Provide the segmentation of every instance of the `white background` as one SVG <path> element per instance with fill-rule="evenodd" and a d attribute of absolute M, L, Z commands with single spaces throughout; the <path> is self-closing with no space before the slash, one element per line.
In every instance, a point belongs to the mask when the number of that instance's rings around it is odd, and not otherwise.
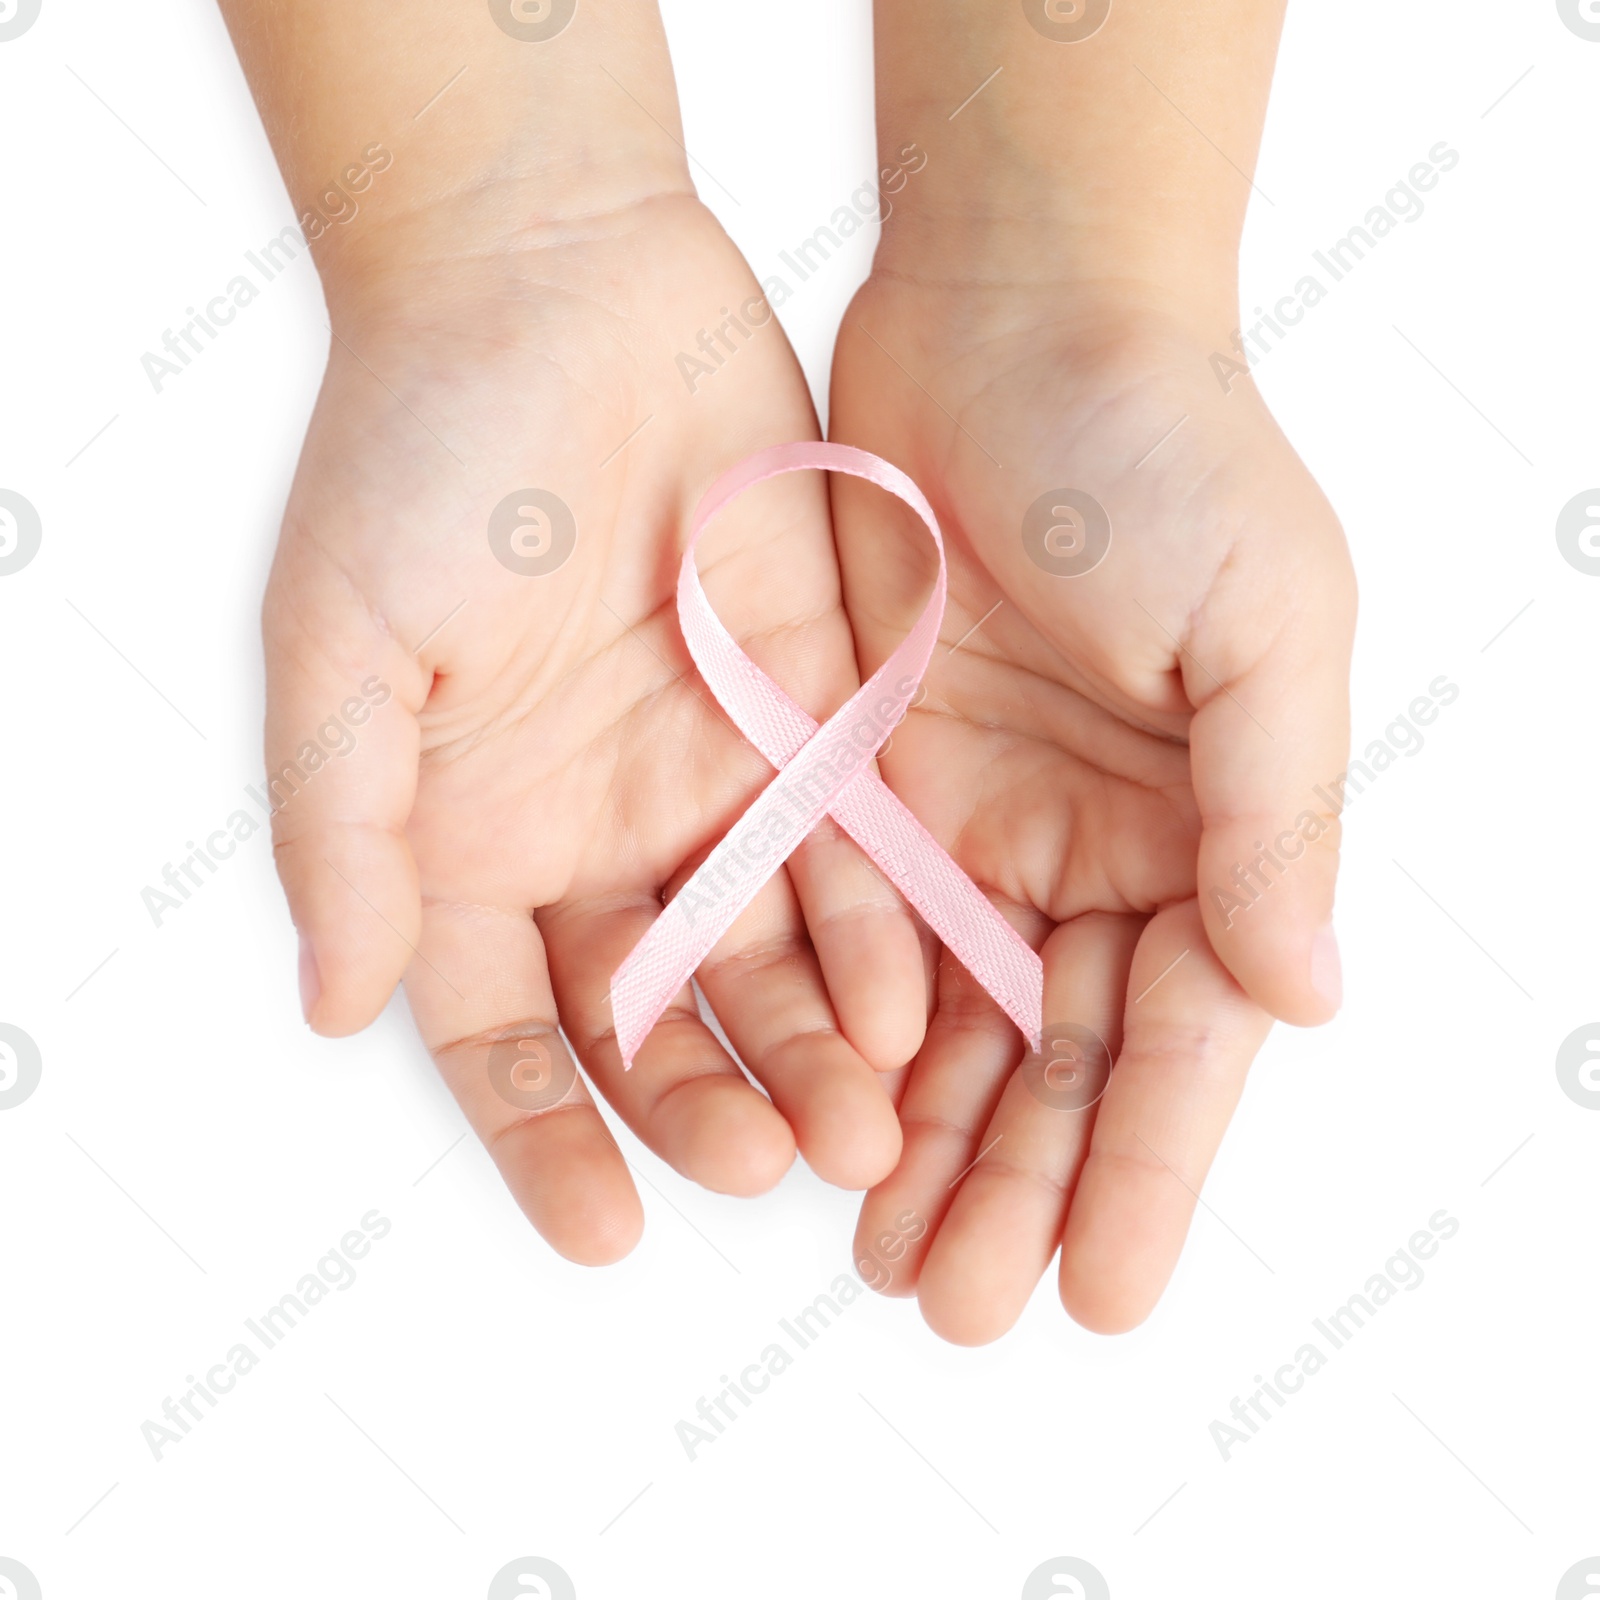
<path fill-rule="evenodd" d="M 1553 532 L 1560 507 L 1598 482 L 1594 136 L 1600 57 L 1545 1 L 1291 6 L 1246 242 L 1244 306 L 1276 299 L 1441 139 L 1461 163 L 1260 369 L 1260 382 L 1347 524 L 1364 592 L 1354 689 L 1358 749 L 1444 673 L 1461 696 L 1350 811 L 1339 913 L 1349 1003 L 1325 1031 L 1277 1030 L 1256 1067 L 1170 1292 L 1146 1327 L 1115 1340 L 1086 1335 L 1061 1314 L 1051 1273 L 1013 1335 L 977 1352 L 939 1343 L 908 1303 L 863 1296 L 693 1463 L 673 1428 L 847 1267 L 856 1200 L 796 1169 L 773 1196 L 747 1203 L 700 1193 L 617 1130 L 645 1179 L 646 1238 L 622 1266 L 593 1272 L 560 1262 L 528 1229 L 431 1068 L 400 1001 L 361 1038 L 319 1042 L 298 1018 L 294 942 L 261 833 L 158 930 L 139 892 L 231 812 L 260 770 L 259 590 L 328 339 L 315 273 L 303 257 L 159 396 L 138 363 L 292 213 L 215 10 L 45 2 L 40 22 L 1 49 L 0 482 L 39 508 L 43 549 L 0 587 L 5 716 L 0 1016 L 40 1046 L 41 1086 L 0 1122 L 0 1553 L 29 1567 L 45 1596 L 484 1596 L 497 1569 L 526 1553 L 559 1562 L 581 1596 L 1021 1595 L 1029 1572 L 1058 1554 L 1093 1562 L 1116 1597 L 1554 1596 L 1563 1572 L 1600 1551 L 1595 1245 L 1600 1115 L 1562 1092 L 1554 1068 L 1560 1041 L 1597 1017 L 1594 663 L 1600 582 L 1561 559 Z M 727 188 L 701 187 L 762 273 L 873 171 L 867 1 L 673 0 L 667 11 L 691 150 Z M 326 1300 L 158 1464 L 139 1430 L 373 1207 L 393 1222 L 351 1288 Z M 1460 1222 L 1416 1290 L 1400 1294 L 1227 1463 L 1207 1430 L 1442 1207 Z M 815 385 L 871 244 L 861 237 L 783 308 Z"/>

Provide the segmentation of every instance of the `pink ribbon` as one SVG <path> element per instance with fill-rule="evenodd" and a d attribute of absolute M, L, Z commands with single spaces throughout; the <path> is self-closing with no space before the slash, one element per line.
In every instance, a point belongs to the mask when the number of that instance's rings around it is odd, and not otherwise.
<path fill-rule="evenodd" d="M 827 443 L 793 443 L 762 450 L 740 462 L 713 485 L 696 510 L 677 583 L 678 613 L 686 644 L 705 682 L 737 727 L 779 771 L 777 776 L 721 840 L 611 977 L 611 999 L 620 1052 L 626 1069 L 662 1013 L 734 920 L 823 817 L 831 813 L 1038 1049 L 1042 1025 L 1042 960 L 871 768 L 878 750 L 903 718 L 929 664 L 945 610 L 947 586 L 944 548 L 934 512 L 911 479 L 885 460 L 853 447 Z M 908 635 L 871 677 L 821 727 L 736 644 L 709 604 L 693 561 L 696 543 L 710 520 L 741 492 L 773 476 L 807 469 L 836 470 L 873 482 L 904 500 L 924 521 L 939 556 L 932 596 Z"/>

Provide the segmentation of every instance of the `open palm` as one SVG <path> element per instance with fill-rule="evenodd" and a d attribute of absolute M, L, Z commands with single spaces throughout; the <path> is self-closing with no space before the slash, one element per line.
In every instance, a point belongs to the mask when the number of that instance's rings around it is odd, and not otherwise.
<path fill-rule="evenodd" d="M 751 1086 L 683 993 L 624 1075 L 612 1031 L 608 978 L 671 893 L 772 774 L 699 684 L 682 644 L 671 599 L 683 526 L 702 490 L 733 461 L 766 444 L 815 436 L 815 421 L 797 365 L 777 325 L 768 321 L 691 388 L 674 356 L 734 306 L 758 307 L 756 282 L 716 223 L 689 197 L 665 195 L 488 259 L 418 264 L 394 314 L 337 318 L 329 368 L 294 486 L 266 605 L 269 771 L 279 771 L 363 684 L 382 684 L 353 753 L 306 776 L 275 821 L 278 862 L 306 948 L 302 968 L 309 1020 L 321 1033 L 345 1034 L 369 1023 L 402 975 L 423 1040 L 532 1222 L 566 1256 L 599 1263 L 630 1249 L 642 1224 L 630 1176 L 556 1030 L 565 1030 L 587 1075 L 644 1141 L 686 1174 L 718 1190 L 752 1194 L 778 1181 L 798 1147 L 822 1177 L 863 1188 L 893 1168 L 900 1142 L 892 1105 L 873 1069 L 900 1066 L 922 1039 L 923 961 L 913 920 L 843 836 L 819 830 L 714 949 L 698 978 L 736 1050 L 771 1098 Z M 856 686 L 821 479 L 789 478 L 746 496 L 708 535 L 701 565 L 713 600 L 741 644 L 815 716 L 827 716 Z"/>
<path fill-rule="evenodd" d="M 885 278 L 867 282 L 844 321 L 834 367 L 831 435 L 883 455 L 914 477 L 932 501 L 948 541 L 951 602 L 925 695 L 882 757 L 883 776 L 1044 956 L 1046 1059 L 1021 1063 L 1023 1041 L 985 994 L 945 955 L 928 1036 L 899 1093 L 905 1146 L 898 1170 L 866 1198 L 857 1247 L 868 1254 L 909 1210 L 927 1223 L 895 1271 L 892 1291 L 917 1293 L 930 1325 L 959 1343 L 994 1339 L 1015 1321 L 1059 1245 L 1061 1298 L 1078 1321 L 1105 1332 L 1135 1325 L 1154 1305 L 1175 1263 L 1205 1174 L 1273 1015 L 1302 1024 L 1324 1020 L 1338 1005 L 1337 955 L 1329 928 L 1338 824 L 1312 790 L 1343 768 L 1354 588 L 1337 520 L 1246 379 L 1227 394 L 1214 379 L 1206 346 L 1177 328 L 1102 329 L 1053 305 Z M 863 672 L 881 661 L 928 582 L 922 552 L 888 498 L 841 480 L 833 496 L 846 598 Z M 1235 876 L 1277 839 L 1281 869 Z"/>

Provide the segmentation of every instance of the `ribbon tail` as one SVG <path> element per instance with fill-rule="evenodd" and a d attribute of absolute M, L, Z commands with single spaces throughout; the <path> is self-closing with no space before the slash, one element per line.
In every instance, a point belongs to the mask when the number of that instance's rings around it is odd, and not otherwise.
<path fill-rule="evenodd" d="M 949 950 L 1005 1011 L 1037 1053 L 1042 1047 L 1043 964 L 1040 958 L 970 878 L 875 772 L 863 772 L 837 799 L 830 812 L 920 914 Z"/>

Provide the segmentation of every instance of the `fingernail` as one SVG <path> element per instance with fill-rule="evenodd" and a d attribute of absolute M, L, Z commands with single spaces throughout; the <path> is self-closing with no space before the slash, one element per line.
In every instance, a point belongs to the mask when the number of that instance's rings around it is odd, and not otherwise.
<path fill-rule="evenodd" d="M 1336 937 L 1331 921 L 1318 930 L 1311 948 L 1311 983 L 1316 992 L 1337 1010 L 1342 1004 L 1342 965 Z"/>
<path fill-rule="evenodd" d="M 303 1016 L 308 1023 L 320 997 L 321 983 L 314 952 L 308 939 L 302 934 L 299 938 L 298 977 Z"/>

